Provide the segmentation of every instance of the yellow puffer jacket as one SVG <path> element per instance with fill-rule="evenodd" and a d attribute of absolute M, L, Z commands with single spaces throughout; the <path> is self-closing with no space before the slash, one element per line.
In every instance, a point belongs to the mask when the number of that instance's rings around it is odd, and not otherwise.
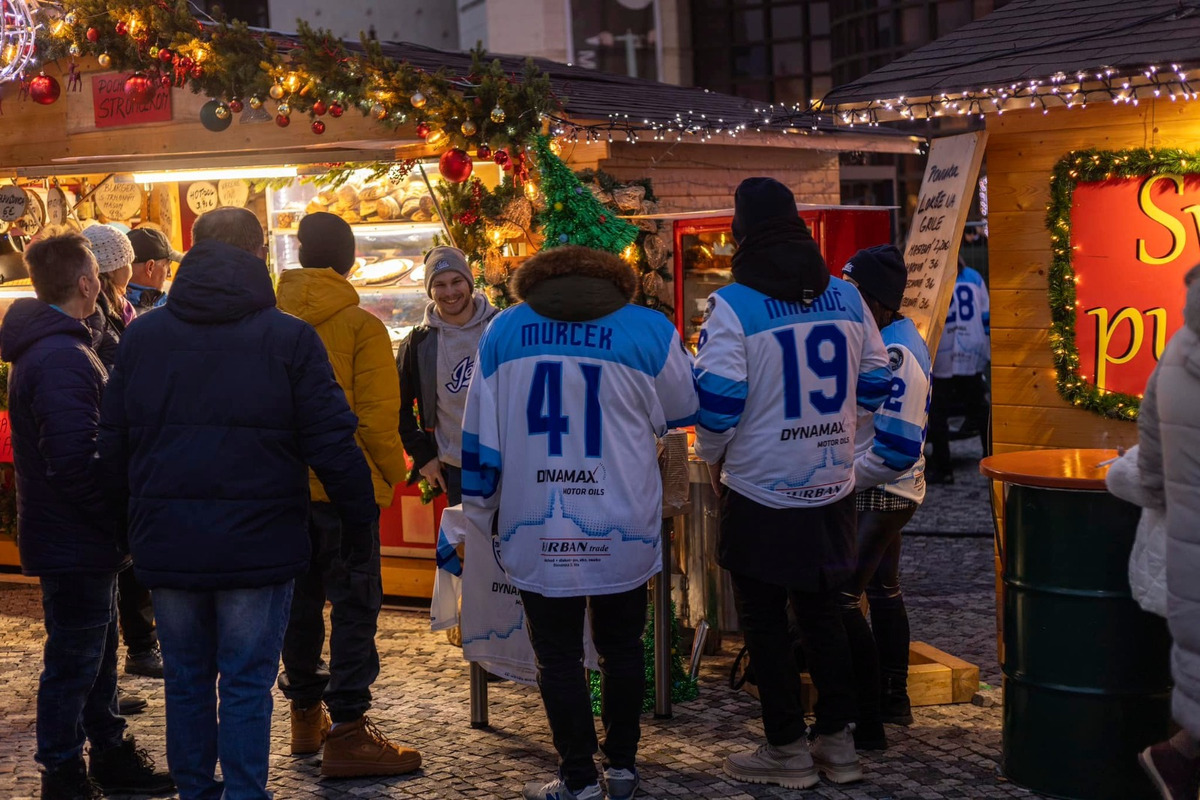
<path fill-rule="evenodd" d="M 359 307 L 359 295 L 346 278 L 331 269 L 298 268 L 284 271 L 277 286 L 277 305 L 283 311 L 298 317 L 313 325 L 328 351 L 336 380 L 344 390 L 350 408 L 358 417 L 357 440 L 371 468 L 377 503 L 382 507 L 391 506 L 394 486 L 407 478 L 407 469 L 398 429 L 400 402 L 399 380 L 386 327 L 379 319 Z M 328 496 L 315 475 L 310 472 L 311 496 L 314 501 L 328 502 Z"/>

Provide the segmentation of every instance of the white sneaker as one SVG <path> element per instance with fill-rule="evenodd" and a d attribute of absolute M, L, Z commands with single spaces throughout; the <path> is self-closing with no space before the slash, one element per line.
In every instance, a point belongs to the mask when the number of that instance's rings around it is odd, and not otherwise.
<path fill-rule="evenodd" d="M 605 771 L 604 776 L 609 800 L 631 800 L 636 793 L 640 780 L 636 770 L 621 769 L 609 767 Z"/>
<path fill-rule="evenodd" d="M 735 754 L 726 757 L 723 763 L 724 772 L 734 778 L 751 783 L 779 785 L 786 788 L 805 789 L 816 785 L 820 779 L 806 740 L 803 736 L 797 741 L 783 747 L 776 747 L 766 743 L 752 752 Z"/>
<path fill-rule="evenodd" d="M 575 792 L 570 791 L 565 782 L 560 778 L 556 778 L 547 783 L 536 781 L 526 784 L 523 790 L 523 800 L 603 800 L 603 794 L 597 781 Z"/>
<path fill-rule="evenodd" d="M 834 733 L 817 735 L 812 745 L 812 756 L 818 771 L 830 781 L 837 784 L 845 784 L 862 780 L 863 774 L 855 748 L 851 726 L 847 726 L 844 730 Z"/>

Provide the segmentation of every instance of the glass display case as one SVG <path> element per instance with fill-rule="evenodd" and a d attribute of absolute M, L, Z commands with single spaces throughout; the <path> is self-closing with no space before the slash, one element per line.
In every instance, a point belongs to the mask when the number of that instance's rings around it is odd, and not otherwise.
<path fill-rule="evenodd" d="M 271 227 L 270 260 L 275 272 L 300 267 L 297 228 L 305 214 L 322 211 L 336 214 L 350 223 L 357 242 L 355 267 L 348 277 L 359 293 L 362 307 L 379 317 L 387 325 L 394 348 L 422 320 L 428 300 L 424 290 L 423 254 L 434 246 L 434 238 L 443 230 L 427 184 L 418 174 L 395 182 L 385 176 L 369 181 L 362 172 L 334 190 L 296 180 L 291 185 L 268 193 L 268 215 Z"/>

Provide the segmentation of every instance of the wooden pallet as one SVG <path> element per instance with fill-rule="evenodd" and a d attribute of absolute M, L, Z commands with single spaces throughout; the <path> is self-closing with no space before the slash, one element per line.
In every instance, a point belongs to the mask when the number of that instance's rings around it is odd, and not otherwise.
<path fill-rule="evenodd" d="M 979 668 L 923 642 L 912 642 L 910 646 L 908 688 L 911 705 L 915 707 L 970 702 L 979 687 Z M 806 712 L 811 713 L 816 699 L 816 691 L 809 674 L 801 672 L 803 701 Z M 743 689 L 758 698 L 757 687 L 747 682 Z"/>

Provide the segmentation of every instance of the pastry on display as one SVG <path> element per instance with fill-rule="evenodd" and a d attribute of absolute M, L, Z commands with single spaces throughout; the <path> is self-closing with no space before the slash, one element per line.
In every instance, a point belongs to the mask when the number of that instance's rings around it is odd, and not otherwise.
<path fill-rule="evenodd" d="M 415 262 L 411 259 L 405 258 L 392 258 L 368 264 L 362 264 L 356 267 L 348 278 L 353 284 L 372 285 L 394 282 L 412 270 Z"/>

